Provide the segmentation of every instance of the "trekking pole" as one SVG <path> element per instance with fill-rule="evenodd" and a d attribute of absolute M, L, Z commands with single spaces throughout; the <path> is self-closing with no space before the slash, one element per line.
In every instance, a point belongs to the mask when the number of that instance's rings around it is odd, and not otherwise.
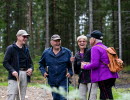
<path fill-rule="evenodd" d="M 21 96 L 20 87 L 20 83 L 19 78 L 17 78 L 17 82 L 19 94 L 19 99 L 21 100 Z"/>
<path fill-rule="evenodd" d="M 76 88 L 76 81 L 74 69 L 74 62 L 72 62 L 72 66 L 73 76 L 74 87 Z M 72 55 L 73 58 L 73 52 L 71 53 Z"/>
<path fill-rule="evenodd" d="M 47 92 L 45 88 L 44 90 L 44 94 L 45 100 L 46 100 L 46 98 Z M 47 88 L 47 77 L 43 79 L 46 81 L 44 83 Z M 47 65 L 46 69 L 47 75 L 48 73 L 48 67 Z"/>
<path fill-rule="evenodd" d="M 44 93 L 43 97 L 45 98 L 42 99 L 46 100 L 46 96 L 47 94 L 46 89 L 44 89 Z M 47 86 L 47 78 L 44 78 L 44 82 L 46 88 Z"/>
<path fill-rule="evenodd" d="M 67 76 L 67 100 L 69 100 L 68 97 L 69 88 L 68 90 L 69 86 L 68 87 L 69 84 L 69 82 L 68 84 L 69 80 Z M 68 70 L 67 68 L 67 72 L 68 74 Z"/>
<path fill-rule="evenodd" d="M 76 90 L 76 81 L 74 69 L 74 62 L 73 60 L 72 65 L 73 77 L 74 87 Z M 72 58 L 73 56 L 73 51 L 71 54 Z M 75 98 L 75 100 L 76 100 L 76 99 Z"/>

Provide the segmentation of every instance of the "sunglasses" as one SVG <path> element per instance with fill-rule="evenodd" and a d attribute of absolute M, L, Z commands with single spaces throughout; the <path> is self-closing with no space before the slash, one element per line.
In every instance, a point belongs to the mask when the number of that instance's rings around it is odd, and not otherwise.
<path fill-rule="evenodd" d="M 27 38 L 28 40 L 28 36 L 22 36 L 23 38 Z"/>

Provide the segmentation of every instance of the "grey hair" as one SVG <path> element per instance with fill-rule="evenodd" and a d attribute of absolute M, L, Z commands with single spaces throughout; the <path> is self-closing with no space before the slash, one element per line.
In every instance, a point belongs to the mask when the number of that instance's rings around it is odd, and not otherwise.
<path fill-rule="evenodd" d="M 81 35 L 77 37 L 77 41 L 79 41 L 81 39 L 85 39 L 87 42 L 87 37 L 85 35 Z"/>
<path fill-rule="evenodd" d="M 96 39 L 96 42 L 102 42 L 102 40 L 98 39 Z"/>

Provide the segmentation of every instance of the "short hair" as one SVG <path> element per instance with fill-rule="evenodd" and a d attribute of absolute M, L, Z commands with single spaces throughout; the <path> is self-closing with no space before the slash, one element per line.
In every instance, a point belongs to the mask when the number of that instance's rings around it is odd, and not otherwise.
<path fill-rule="evenodd" d="M 79 41 L 81 39 L 85 39 L 87 42 L 87 37 L 85 35 L 81 35 L 77 37 L 77 41 Z"/>
<path fill-rule="evenodd" d="M 102 40 L 94 38 L 96 39 L 96 42 L 102 42 Z"/>

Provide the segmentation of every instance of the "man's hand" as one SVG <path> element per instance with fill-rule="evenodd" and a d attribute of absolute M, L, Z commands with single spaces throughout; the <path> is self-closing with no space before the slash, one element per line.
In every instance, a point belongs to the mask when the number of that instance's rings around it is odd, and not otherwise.
<path fill-rule="evenodd" d="M 70 78 L 71 76 L 69 72 L 68 74 L 67 72 L 66 77 Z"/>
<path fill-rule="evenodd" d="M 49 75 L 45 72 L 44 75 L 45 78 Z"/>
<path fill-rule="evenodd" d="M 70 60 L 72 62 L 74 62 L 75 58 L 76 57 L 71 57 Z"/>
<path fill-rule="evenodd" d="M 26 72 L 28 76 L 31 76 L 32 74 L 32 69 L 30 67 Z"/>
<path fill-rule="evenodd" d="M 18 73 L 15 71 L 13 71 L 12 74 L 14 76 L 17 78 L 18 78 Z"/>

